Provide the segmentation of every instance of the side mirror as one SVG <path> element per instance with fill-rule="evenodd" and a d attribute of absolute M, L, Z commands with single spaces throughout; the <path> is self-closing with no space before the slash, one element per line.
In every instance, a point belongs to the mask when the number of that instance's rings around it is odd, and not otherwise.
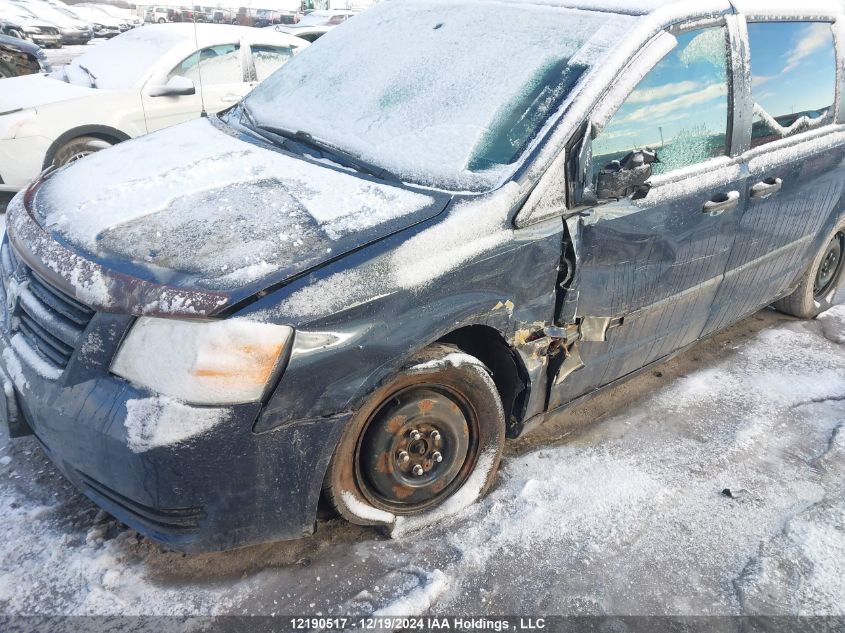
<path fill-rule="evenodd" d="M 152 87 L 149 92 L 150 97 L 175 96 L 186 96 L 196 94 L 196 88 L 194 82 L 186 77 L 178 76 L 172 76 L 166 84 Z"/>
<path fill-rule="evenodd" d="M 620 160 L 615 160 L 606 165 L 598 175 L 597 188 L 598 197 L 605 200 L 612 199 L 620 199 L 633 195 L 635 199 L 645 197 L 650 189 L 649 181 L 653 173 L 652 165 L 660 162 L 655 151 L 651 149 L 634 150 Z"/>

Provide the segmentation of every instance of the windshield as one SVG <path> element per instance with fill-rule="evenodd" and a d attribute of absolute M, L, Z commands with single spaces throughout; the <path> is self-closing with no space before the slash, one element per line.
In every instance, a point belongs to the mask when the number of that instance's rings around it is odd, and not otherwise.
<path fill-rule="evenodd" d="M 294 58 L 251 93 L 245 102 L 255 125 L 309 133 L 313 137 L 383 168 L 409 182 L 446 189 L 479 191 L 492 188 L 500 181 L 506 166 L 515 162 L 593 63 L 599 63 L 607 50 L 622 38 L 633 17 L 485 0 L 459 3 L 455 0 L 389 0 L 375 6 L 321 38 L 319 45 Z"/>
<path fill-rule="evenodd" d="M 85 86 L 91 85 L 93 74 L 97 88 L 110 89 L 128 89 L 136 86 L 146 78 L 155 64 L 161 57 L 183 41 L 183 35 L 179 32 L 167 29 L 149 28 L 138 28 L 130 31 L 98 45 L 73 61 L 62 70 L 56 72 L 60 78 L 66 78 L 68 82 Z"/>

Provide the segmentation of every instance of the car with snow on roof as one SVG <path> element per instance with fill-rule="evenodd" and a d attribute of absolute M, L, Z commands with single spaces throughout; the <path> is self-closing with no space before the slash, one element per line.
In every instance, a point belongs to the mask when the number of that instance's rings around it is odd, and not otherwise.
<path fill-rule="evenodd" d="M 50 165 L 61 166 L 97 151 L 138 136 L 230 107 L 299 51 L 308 46 L 308 42 L 283 34 L 226 25 L 163 24 L 132 30 L 95 47 L 48 75 L 33 75 L 5 80 L 0 95 L 0 192 L 18 192 Z"/>
<path fill-rule="evenodd" d="M 649 368 L 768 305 L 808 319 L 829 308 L 842 282 L 845 229 L 845 104 L 843 90 L 845 16 L 841 3 L 701 0 L 691 3 L 600 0 L 387 0 L 329 33 L 226 111 L 143 137 L 46 173 L 11 202 L 0 258 L 3 282 L 2 350 L 3 412 L 13 436 L 34 434 L 69 480 L 120 520 L 169 546 L 189 551 L 224 549 L 312 533 L 321 500 L 353 523 L 377 526 L 397 536 L 458 514 L 493 485 L 506 438 L 517 437 L 553 413 Z M 752 143 L 753 126 L 768 126 L 764 143 Z M 806 113 L 785 127 L 791 112 Z"/>

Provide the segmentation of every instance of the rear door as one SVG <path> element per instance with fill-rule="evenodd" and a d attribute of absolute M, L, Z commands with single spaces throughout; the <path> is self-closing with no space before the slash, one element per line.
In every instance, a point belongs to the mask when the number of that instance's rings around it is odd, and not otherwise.
<path fill-rule="evenodd" d="M 746 129 L 748 149 L 741 158 L 748 171 L 748 202 L 741 215 L 724 282 L 715 301 L 705 334 L 717 331 L 765 306 L 789 292 L 798 275 L 805 270 L 816 248 L 814 241 L 832 213 L 838 210 L 845 186 L 842 175 L 842 164 L 845 157 L 845 139 L 837 122 L 841 94 L 834 34 L 836 26 L 832 20 L 813 20 L 775 21 L 756 18 L 747 22 L 752 84 L 748 108 L 753 114 L 753 125 Z"/>
<path fill-rule="evenodd" d="M 650 147 L 661 161 L 655 165 L 651 189 L 616 200 L 603 200 L 578 221 L 577 318 L 581 321 L 583 338 L 577 345 L 583 367 L 567 376 L 565 366 L 552 387 L 550 405 L 557 406 L 632 372 L 696 340 L 704 328 L 731 252 L 737 211 L 744 205 L 745 180 L 737 161 L 731 157 L 732 136 L 730 40 L 726 22 L 704 27 L 699 25 L 676 33 L 676 46 L 641 81 L 592 142 L 594 173 L 633 151 Z"/>

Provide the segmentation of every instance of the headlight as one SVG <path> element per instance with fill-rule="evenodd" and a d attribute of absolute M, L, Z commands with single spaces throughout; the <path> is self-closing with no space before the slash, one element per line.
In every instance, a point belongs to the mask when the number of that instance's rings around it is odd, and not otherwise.
<path fill-rule="evenodd" d="M 238 319 L 202 322 L 144 317 L 138 319 L 123 342 L 111 367 L 112 373 L 159 393 L 190 403 L 216 405 L 254 402 L 261 399 L 278 369 L 293 333 L 293 328 Z"/>
<path fill-rule="evenodd" d="M 22 126 L 29 122 L 36 120 L 36 111 L 33 109 L 20 110 L 9 112 L 4 114 L 0 113 L 0 140 L 14 139 Z"/>

